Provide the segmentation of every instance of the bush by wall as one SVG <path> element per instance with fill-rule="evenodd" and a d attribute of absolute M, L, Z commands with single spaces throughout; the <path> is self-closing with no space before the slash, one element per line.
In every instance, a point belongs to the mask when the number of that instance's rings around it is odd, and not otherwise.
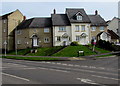
<path fill-rule="evenodd" d="M 78 42 L 75 41 L 70 44 L 72 46 L 78 46 L 79 45 Z"/>

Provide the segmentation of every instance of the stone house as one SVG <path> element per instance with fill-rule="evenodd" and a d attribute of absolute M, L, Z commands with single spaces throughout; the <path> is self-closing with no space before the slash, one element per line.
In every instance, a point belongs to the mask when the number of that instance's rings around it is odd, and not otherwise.
<path fill-rule="evenodd" d="M 5 46 L 7 51 L 8 50 L 9 51 L 14 49 L 14 30 L 18 24 L 22 22 L 24 20 L 24 16 L 23 15 L 19 10 L 16 10 L 12 12 L 4 15 L 2 16 L 0 16 L 0 23 L 2 24 L 2 28 L 1 26 L 0 29 L 2 32 L 2 36 L 1 34 L 2 37 L 0 37 L 1 38 L 3 38 L 1 40 L 0 44 L 1 43 L 0 45 L 2 45 L 2 47 L 0 47 L 2 50 L 5 50 Z M 6 47 L 5 45 L 6 43 Z"/>
<path fill-rule="evenodd" d="M 24 21 L 20 24 L 17 26 L 16 31 L 17 35 L 15 37 L 16 41 L 15 39 L 15 43 L 17 43 L 16 48 L 17 46 L 17 49 L 31 48 L 42 47 L 52 47 L 52 25 L 51 18 L 30 18 L 32 19 L 28 19 Z"/>
<path fill-rule="evenodd" d="M 104 32 L 107 33 L 107 24 L 103 18 L 99 15 L 97 10 L 96 10 L 94 15 L 88 15 L 91 22 L 90 27 L 90 31 L 91 39 L 99 40 L 97 39 L 100 39 L 96 37 L 99 37 L 97 36 Z M 106 36 L 107 37 L 110 37 L 108 36 L 110 35 Z M 110 38 L 106 38 L 108 39 Z M 107 34 L 106 33 L 106 35 L 107 35 Z"/>
<path fill-rule="evenodd" d="M 55 8 L 53 14 L 51 14 L 51 17 L 44 17 L 46 18 L 41 17 L 24 20 L 24 16 L 17 10 L 18 14 L 14 15 L 13 14 L 15 14 L 13 11 L 12 15 L 13 15 L 12 18 L 13 21 L 10 22 L 12 22 L 15 21 L 9 25 L 9 28 L 6 34 L 10 33 L 9 37 L 5 36 L 3 36 L 4 38 L 4 43 L 5 41 L 6 37 L 10 39 L 15 39 L 14 41 L 6 41 L 8 42 L 8 46 L 11 45 L 11 51 L 14 47 L 17 49 L 34 48 L 39 47 L 43 47 L 62 46 L 66 46 L 71 44 L 71 42 L 76 41 L 80 44 L 85 45 L 86 45 L 90 44 L 92 39 L 97 39 L 97 35 L 101 33 L 102 32 L 106 33 L 107 31 L 107 25 L 104 19 L 99 15 L 98 16 L 98 11 L 95 11 L 95 14 L 91 15 L 86 14 L 85 10 L 83 9 L 71 8 L 67 8 L 65 12 L 65 14 L 57 14 Z M 13 34 L 13 30 L 15 31 L 14 36 Z M 11 15 L 11 13 L 9 14 L 6 15 Z M 9 22 L 11 20 L 10 18 Z M 6 26 L 5 24 L 4 28 Z M 8 27 L 7 25 L 6 29 Z M 15 17 L 18 16 L 17 18 Z M 20 22 L 15 22 L 18 21 Z M 14 17 L 16 18 L 13 18 Z M 13 27 L 14 26 L 16 27 Z M 4 29 L 3 30 L 4 32 Z M 15 38 L 14 37 L 15 35 Z M 10 51 L 10 48 L 9 49 Z"/>
<path fill-rule="evenodd" d="M 114 32 L 118 35 L 120 36 L 120 19 L 116 17 L 115 16 L 112 20 L 108 21 L 107 20 L 108 28 L 108 29 L 113 31 Z"/>

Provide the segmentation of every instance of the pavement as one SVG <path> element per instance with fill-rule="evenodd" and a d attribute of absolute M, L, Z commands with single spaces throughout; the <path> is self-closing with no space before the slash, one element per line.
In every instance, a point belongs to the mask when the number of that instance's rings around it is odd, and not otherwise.
<path fill-rule="evenodd" d="M 19 84 L 21 84 L 21 86 L 25 86 L 25 83 L 27 86 L 31 86 L 31 84 L 38 84 L 38 86 L 42 85 L 46 85 L 45 86 L 49 84 L 51 86 L 56 86 L 56 84 L 59 84 L 71 86 L 70 84 L 72 84 L 74 86 L 76 85 L 81 86 L 103 86 L 108 86 L 112 85 L 115 86 L 119 86 L 118 83 L 118 82 L 120 79 L 118 77 L 118 71 L 120 70 L 118 67 L 118 56 L 113 56 L 115 57 L 104 58 L 93 60 L 92 59 L 90 60 L 66 61 L 32 61 L 20 60 L 6 59 L 2 59 L 2 68 L 1 66 L 2 72 L 2 81 L 3 85 L 1 86 L 6 86 L 6 84 L 13 84 L 10 86 L 15 86 Z"/>

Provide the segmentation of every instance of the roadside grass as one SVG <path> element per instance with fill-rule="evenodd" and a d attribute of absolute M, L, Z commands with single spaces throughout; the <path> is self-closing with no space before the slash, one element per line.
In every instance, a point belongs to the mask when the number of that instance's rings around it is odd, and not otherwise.
<path fill-rule="evenodd" d="M 100 48 L 96 46 L 95 47 L 95 51 L 99 52 L 99 54 L 105 53 L 109 53 L 110 51 Z M 92 45 L 89 45 L 89 48 L 92 49 L 93 48 Z"/>
<path fill-rule="evenodd" d="M 98 58 L 102 57 L 113 56 L 112 54 L 107 54 L 109 55 L 105 55 L 95 56 Z"/>
<path fill-rule="evenodd" d="M 23 55 L 30 51 L 32 49 L 29 48 L 27 49 L 23 49 L 17 50 L 17 54 L 19 55 Z M 6 54 L 10 55 L 16 55 L 16 52 L 15 51 L 11 51 Z"/>
<path fill-rule="evenodd" d="M 52 47 L 48 48 L 50 47 L 42 48 L 37 48 L 38 52 L 36 53 L 29 53 L 26 55 L 31 56 L 49 56 L 57 51 L 58 51 L 64 47 L 61 46 L 55 46 L 57 47 Z"/>
<path fill-rule="evenodd" d="M 31 48 L 27 49 L 25 49 L 17 50 L 17 55 L 26 55 L 24 54 L 31 56 L 48 56 L 56 52 L 57 51 L 58 51 L 64 47 L 60 46 L 55 46 L 57 47 L 52 47 L 48 48 L 50 47 L 41 48 L 37 48 L 38 52 L 36 53 L 30 53 Z M 6 54 L 10 55 L 16 55 L 16 52 L 15 51 L 11 51 Z"/>
<path fill-rule="evenodd" d="M 2 58 L 12 59 L 23 60 L 28 60 L 39 61 L 46 60 L 44 61 L 49 60 L 61 60 L 58 58 L 53 58 L 49 57 L 51 58 L 47 57 L 25 57 L 13 56 L 2 56 Z"/>
<path fill-rule="evenodd" d="M 69 46 L 64 49 L 61 51 L 52 55 L 52 56 L 56 56 L 67 57 L 77 57 L 78 55 L 78 51 L 84 51 L 84 55 L 86 56 L 90 55 L 94 55 L 97 54 L 89 49 L 88 48 L 88 47 L 81 45 L 77 46 Z M 84 56 L 82 54 L 79 56 Z"/>
<path fill-rule="evenodd" d="M 109 53 L 110 51 L 103 49 L 96 47 L 95 46 L 95 50 L 96 50 L 101 53 Z"/>

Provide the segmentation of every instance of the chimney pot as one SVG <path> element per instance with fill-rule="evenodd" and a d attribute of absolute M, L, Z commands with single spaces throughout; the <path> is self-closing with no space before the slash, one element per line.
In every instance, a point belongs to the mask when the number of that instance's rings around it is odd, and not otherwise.
<path fill-rule="evenodd" d="M 25 17 L 24 15 L 23 20 L 26 20 L 26 16 Z"/>
<path fill-rule="evenodd" d="M 95 14 L 96 15 L 98 15 L 98 11 L 96 9 Z"/>
<path fill-rule="evenodd" d="M 54 8 L 53 12 L 54 10 L 54 14 L 56 14 L 56 10 Z"/>

